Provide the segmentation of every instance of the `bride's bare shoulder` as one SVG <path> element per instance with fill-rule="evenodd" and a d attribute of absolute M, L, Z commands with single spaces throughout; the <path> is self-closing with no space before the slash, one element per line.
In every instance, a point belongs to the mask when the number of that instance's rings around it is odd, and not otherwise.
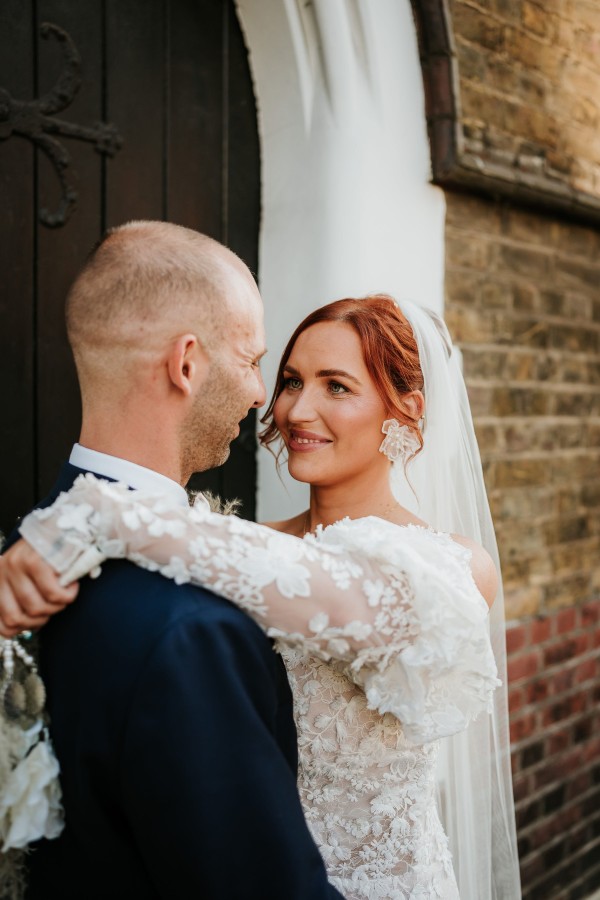
<path fill-rule="evenodd" d="M 495 599 L 499 583 L 499 575 L 495 565 L 490 555 L 482 546 L 472 539 L 459 535 L 453 534 L 451 538 L 471 551 L 471 568 L 474 580 L 478 589 L 490 607 L 491 607 Z"/>
<path fill-rule="evenodd" d="M 261 524 L 274 530 L 284 533 L 290 534 L 297 537 L 303 537 L 304 533 L 304 525 L 306 518 L 306 513 L 301 513 L 296 516 L 287 520 L 262 522 Z"/>

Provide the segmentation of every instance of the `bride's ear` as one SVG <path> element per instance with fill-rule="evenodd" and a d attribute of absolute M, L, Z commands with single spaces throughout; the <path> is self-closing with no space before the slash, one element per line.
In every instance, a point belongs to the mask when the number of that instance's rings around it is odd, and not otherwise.
<path fill-rule="evenodd" d="M 416 390 L 403 395 L 399 404 L 408 417 L 416 421 L 420 420 L 424 416 L 425 408 L 425 400 L 421 390 Z"/>
<path fill-rule="evenodd" d="M 170 381 L 175 388 L 182 392 L 184 396 L 191 396 L 194 392 L 204 381 L 208 373 L 209 363 L 207 354 L 195 334 L 189 333 L 177 338 L 170 351 L 167 360 L 167 368 Z"/>

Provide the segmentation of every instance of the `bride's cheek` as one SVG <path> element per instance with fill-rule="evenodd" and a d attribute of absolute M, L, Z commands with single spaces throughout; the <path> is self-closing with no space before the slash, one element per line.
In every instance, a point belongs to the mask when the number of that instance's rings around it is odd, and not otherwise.
<path fill-rule="evenodd" d="M 284 430 L 286 418 L 285 411 L 286 405 L 284 395 L 280 394 L 273 408 L 273 421 L 280 432 Z"/>

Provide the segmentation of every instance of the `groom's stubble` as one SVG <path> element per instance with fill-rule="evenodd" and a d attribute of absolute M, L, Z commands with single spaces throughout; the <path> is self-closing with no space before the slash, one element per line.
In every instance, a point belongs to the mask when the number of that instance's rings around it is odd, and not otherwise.
<path fill-rule="evenodd" d="M 237 384 L 228 366 L 218 359 L 212 359 L 208 376 L 184 424 L 182 438 L 184 470 L 197 472 L 206 470 L 222 465 L 230 456 L 230 445 L 236 435 L 236 425 L 247 410 L 240 411 L 240 400 L 237 389 Z"/>

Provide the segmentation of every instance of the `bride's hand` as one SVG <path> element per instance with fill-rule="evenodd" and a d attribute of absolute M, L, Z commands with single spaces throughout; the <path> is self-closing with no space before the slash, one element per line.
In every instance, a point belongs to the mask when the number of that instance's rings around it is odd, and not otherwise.
<path fill-rule="evenodd" d="M 13 637 L 25 630 L 32 630 L 43 626 L 53 614 L 60 611 L 76 598 L 79 588 L 78 581 L 66 586 L 61 586 L 58 575 L 28 543 L 21 539 L 0 558 L 0 636 Z"/>

